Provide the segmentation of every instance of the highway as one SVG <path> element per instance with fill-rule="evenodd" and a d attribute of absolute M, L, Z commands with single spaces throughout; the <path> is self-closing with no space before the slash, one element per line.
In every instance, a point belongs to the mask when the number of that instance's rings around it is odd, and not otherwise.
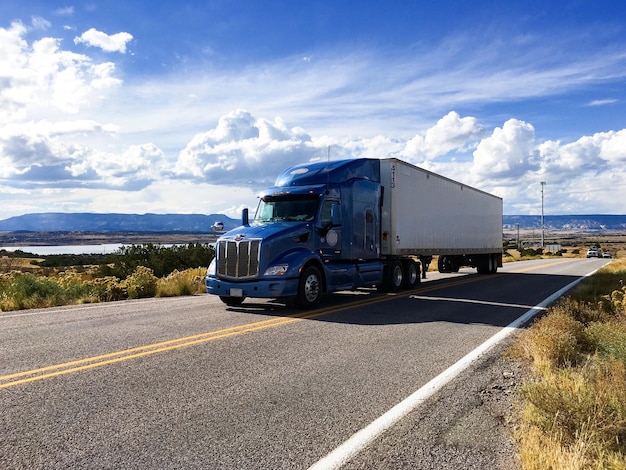
<path fill-rule="evenodd" d="M 302 312 L 273 301 L 247 299 L 241 307 L 231 308 L 209 295 L 96 304 L 0 313 L 0 469 L 85 468 L 164 469 L 257 469 L 356 468 L 468 468 L 492 457 L 478 452 L 474 460 L 440 441 L 447 419 L 426 419 L 448 388 L 455 388 L 452 403 L 464 404 L 464 391 L 458 387 L 445 387 L 360 447 L 351 446 L 349 457 L 336 454 L 355 433 L 363 430 L 548 297 L 607 263 L 605 259 L 561 259 L 508 263 L 494 275 L 477 275 L 472 269 L 453 274 L 429 273 L 418 289 L 389 295 L 369 289 L 328 295 L 318 310 Z M 426 441 L 433 444 L 433 450 L 425 452 Z"/>

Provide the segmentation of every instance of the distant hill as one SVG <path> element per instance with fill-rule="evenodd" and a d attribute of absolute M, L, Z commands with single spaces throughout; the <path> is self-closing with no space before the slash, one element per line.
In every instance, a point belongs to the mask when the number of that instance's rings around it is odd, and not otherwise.
<path fill-rule="evenodd" d="M 93 213 L 33 213 L 0 220 L 0 231 L 33 231 L 38 232 L 61 231 L 110 232 L 174 232 L 209 233 L 213 231 L 212 226 L 217 222 L 224 223 L 224 230 L 229 230 L 240 225 L 240 221 L 220 214 L 203 215 L 199 214 L 119 214 L 111 213 L 107 214 Z"/>
<path fill-rule="evenodd" d="M 201 214 L 144 214 L 56 213 L 33 213 L 0 220 L 0 231 L 28 231 L 39 232 L 62 231 L 107 232 L 166 232 L 209 233 L 213 231 L 212 226 L 217 222 L 223 223 L 225 232 L 240 225 L 240 221 L 220 214 L 205 215 Z M 544 228 L 548 230 L 569 231 L 626 231 L 626 215 L 545 215 L 544 220 Z M 519 229 L 534 229 L 541 228 L 541 217 L 532 215 L 504 215 L 503 220 L 504 230 L 516 230 L 519 224 Z"/>
<path fill-rule="evenodd" d="M 546 215 L 544 218 L 544 228 L 548 230 L 588 232 L 589 231 L 626 231 L 626 215 Z M 504 230 L 516 230 L 519 223 L 519 229 L 541 228 L 541 216 L 521 215 L 504 215 L 503 221 Z"/>

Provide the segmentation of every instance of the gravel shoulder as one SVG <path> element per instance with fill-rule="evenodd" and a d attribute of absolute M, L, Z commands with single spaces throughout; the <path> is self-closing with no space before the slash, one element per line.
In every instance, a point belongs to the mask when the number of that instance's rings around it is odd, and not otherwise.
<path fill-rule="evenodd" d="M 514 338 L 509 337 L 480 358 L 459 376 L 424 403 L 421 407 L 410 414 L 376 440 L 373 444 L 346 464 L 342 469 L 456 469 L 482 469 L 486 468 L 508 470 L 521 468 L 517 453 L 516 443 L 513 436 L 516 428 L 516 392 L 524 381 L 525 373 L 522 365 L 504 357 Z"/>

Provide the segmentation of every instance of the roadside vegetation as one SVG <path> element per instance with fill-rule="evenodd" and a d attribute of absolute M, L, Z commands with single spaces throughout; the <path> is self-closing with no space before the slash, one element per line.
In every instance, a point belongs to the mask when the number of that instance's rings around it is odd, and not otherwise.
<path fill-rule="evenodd" d="M 152 244 L 127 246 L 103 258 L 91 255 L 79 256 L 50 256 L 43 260 L 20 253 L 21 257 L 4 256 L 0 265 L 0 311 L 5 311 L 83 303 L 89 303 L 151 297 L 165 297 L 203 293 L 206 268 L 214 256 L 214 250 L 209 244 L 192 244 L 168 247 Z M 101 261 L 98 265 L 91 264 L 94 260 Z"/>
<path fill-rule="evenodd" d="M 626 260 L 616 260 L 592 276 L 582 281 L 572 293 L 558 302 L 540 319 L 520 335 L 512 350 L 514 356 L 530 365 L 531 377 L 521 388 L 521 422 L 518 432 L 521 461 L 524 469 L 626 469 L 626 284 Z"/>

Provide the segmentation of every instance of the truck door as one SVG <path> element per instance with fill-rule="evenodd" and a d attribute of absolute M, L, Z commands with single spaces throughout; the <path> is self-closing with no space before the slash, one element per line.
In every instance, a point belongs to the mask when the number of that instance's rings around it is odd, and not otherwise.
<path fill-rule="evenodd" d="M 375 215 L 373 210 L 368 208 L 365 212 L 365 228 L 364 247 L 365 253 L 367 258 L 375 257 L 377 253 L 376 252 L 376 248 L 375 229 L 376 231 Z"/>
<path fill-rule="evenodd" d="M 328 258 L 341 258 L 341 234 L 342 230 L 341 223 L 341 214 L 339 208 L 339 201 L 326 199 L 322 204 L 319 221 L 321 231 L 320 248 L 323 257 Z M 335 212 L 333 215 L 333 209 Z"/>

